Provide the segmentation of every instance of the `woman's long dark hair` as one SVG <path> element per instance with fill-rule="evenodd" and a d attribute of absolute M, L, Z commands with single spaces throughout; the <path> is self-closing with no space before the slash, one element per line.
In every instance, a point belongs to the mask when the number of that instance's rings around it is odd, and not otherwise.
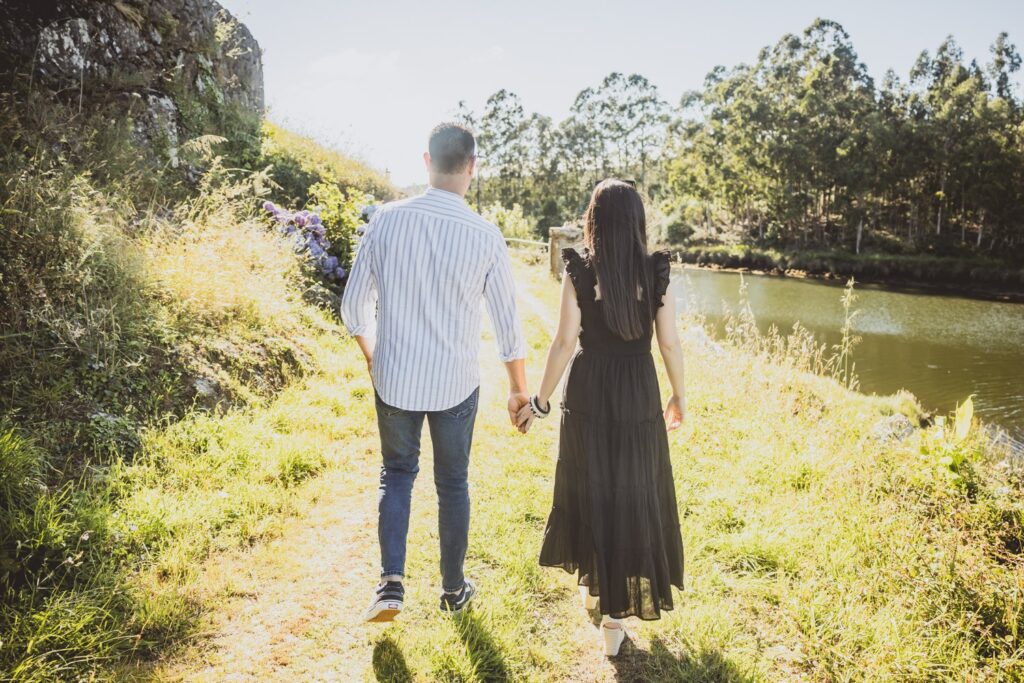
<path fill-rule="evenodd" d="M 650 315 L 647 237 L 644 205 L 639 193 L 631 184 L 615 179 L 606 179 L 595 187 L 584 218 L 584 242 L 589 251 L 599 285 L 604 319 L 610 330 L 625 340 L 637 339 L 644 334 Z M 637 295 L 642 290 L 644 294 L 642 298 Z"/>

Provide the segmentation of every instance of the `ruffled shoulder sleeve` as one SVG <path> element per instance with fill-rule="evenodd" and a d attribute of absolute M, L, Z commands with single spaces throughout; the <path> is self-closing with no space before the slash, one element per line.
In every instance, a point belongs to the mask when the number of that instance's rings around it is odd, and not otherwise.
<path fill-rule="evenodd" d="M 582 301 L 592 299 L 594 295 L 594 291 L 586 262 L 584 258 L 579 252 L 572 248 L 564 248 L 561 253 L 562 258 L 565 265 L 566 272 L 571 279 L 577 296 L 577 301 Z"/>
<path fill-rule="evenodd" d="M 654 285 L 653 289 L 655 297 L 656 307 L 661 307 L 663 304 L 663 298 L 669 288 L 671 277 L 671 252 L 667 250 L 661 250 L 651 254 Z"/>

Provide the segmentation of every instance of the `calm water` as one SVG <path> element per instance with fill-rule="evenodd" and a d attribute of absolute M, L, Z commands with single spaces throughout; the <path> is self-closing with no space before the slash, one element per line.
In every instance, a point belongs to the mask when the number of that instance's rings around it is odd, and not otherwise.
<path fill-rule="evenodd" d="M 952 411 L 957 403 L 974 393 L 976 411 L 985 421 L 1005 427 L 1018 440 L 1024 439 L 1024 304 L 992 302 L 931 294 L 898 292 L 862 285 L 857 288 L 855 332 L 863 339 L 853 352 L 862 393 L 891 394 L 902 388 L 913 392 L 927 409 L 940 412 Z M 839 340 L 843 317 L 840 286 L 822 282 L 745 274 L 750 305 L 762 330 L 774 323 L 784 333 L 798 320 L 821 340 L 830 344 Z M 740 274 L 688 268 L 675 272 L 674 287 L 684 308 L 701 311 L 721 330 L 724 311 L 738 309 Z"/>

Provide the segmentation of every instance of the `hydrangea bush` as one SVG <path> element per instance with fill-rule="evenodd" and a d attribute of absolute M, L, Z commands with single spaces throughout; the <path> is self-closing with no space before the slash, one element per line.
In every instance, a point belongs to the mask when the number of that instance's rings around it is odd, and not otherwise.
<path fill-rule="evenodd" d="M 309 192 L 312 202 L 321 209 L 320 213 L 327 228 L 327 237 L 332 244 L 331 253 L 339 258 L 341 265 L 346 268 L 350 267 L 354 256 L 356 236 L 364 223 L 360 213 L 363 206 L 373 202 L 373 197 L 352 187 L 341 189 L 335 182 L 320 182 L 311 186 Z"/>
<path fill-rule="evenodd" d="M 327 235 L 327 228 L 318 212 L 306 210 L 291 212 L 268 201 L 262 206 L 277 223 L 281 233 L 293 239 L 296 251 L 306 256 L 310 264 L 320 276 L 329 282 L 343 282 L 347 272 L 338 255 L 332 252 L 332 244 Z"/>

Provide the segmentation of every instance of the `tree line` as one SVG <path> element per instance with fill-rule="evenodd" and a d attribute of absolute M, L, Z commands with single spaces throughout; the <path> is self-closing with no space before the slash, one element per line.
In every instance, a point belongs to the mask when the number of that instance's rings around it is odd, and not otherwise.
<path fill-rule="evenodd" d="M 478 130 L 481 177 L 469 198 L 481 206 L 519 204 L 541 237 L 548 227 L 576 219 L 595 182 L 610 175 L 634 178 L 650 198 L 658 239 L 670 242 L 738 242 L 788 248 L 837 248 L 855 251 L 962 253 L 977 251 L 1024 255 L 1024 103 L 1017 91 L 1014 74 L 1021 68 L 1021 56 L 1004 32 L 994 40 L 987 62 L 969 61 L 951 36 L 933 52 L 923 51 L 905 79 L 890 70 L 877 84 L 861 63 L 846 31 L 836 22 L 818 19 L 799 35 L 790 34 L 760 51 L 755 63 L 712 69 L 700 90 L 688 92 L 673 106 L 643 75 L 614 73 L 578 94 L 567 117 L 556 124 L 549 116 L 526 112 L 518 95 L 503 89 L 491 95 L 479 113 L 460 103 L 457 116 Z"/>

